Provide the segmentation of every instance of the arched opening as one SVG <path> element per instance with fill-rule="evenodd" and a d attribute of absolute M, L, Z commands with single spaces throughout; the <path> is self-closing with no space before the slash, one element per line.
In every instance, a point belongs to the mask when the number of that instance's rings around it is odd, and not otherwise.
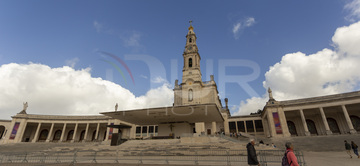
<path fill-rule="evenodd" d="M 70 130 L 67 135 L 67 140 L 66 138 L 67 141 L 72 140 L 74 132 L 74 130 Z"/>
<path fill-rule="evenodd" d="M 40 132 L 39 141 L 45 141 L 46 140 L 49 133 L 47 129 L 44 129 Z"/>
<path fill-rule="evenodd" d="M 193 100 L 193 90 L 191 88 L 188 93 L 188 100 L 191 101 Z"/>
<path fill-rule="evenodd" d="M 306 121 L 308 129 L 310 133 L 311 134 L 318 135 L 318 134 L 315 123 L 314 122 L 314 121 L 307 119 Z"/>
<path fill-rule="evenodd" d="M 192 67 L 192 58 L 189 58 L 189 67 Z"/>
<path fill-rule="evenodd" d="M 94 141 L 95 139 L 96 134 L 96 130 L 94 130 L 92 134 L 92 139 L 90 140 Z"/>
<path fill-rule="evenodd" d="M 79 141 L 80 141 L 84 140 L 85 136 L 85 132 L 87 131 L 83 130 L 80 135 L 80 137 Z"/>
<path fill-rule="evenodd" d="M 327 118 L 327 120 L 329 127 L 333 134 L 334 133 L 340 133 L 340 130 L 337 123 L 335 119 L 331 118 Z"/>
<path fill-rule="evenodd" d="M 192 38 L 189 38 L 189 43 L 193 42 L 192 41 Z"/>
<path fill-rule="evenodd" d="M 0 138 L 1 140 L 5 132 L 5 126 L 0 126 Z"/>
<path fill-rule="evenodd" d="M 351 115 L 350 118 L 353 126 L 356 131 L 360 131 L 360 118 L 357 116 Z"/>
<path fill-rule="evenodd" d="M 62 132 L 61 130 L 56 130 L 58 131 L 55 131 L 53 138 L 54 141 L 56 141 L 60 140 Z"/>
<path fill-rule="evenodd" d="M 294 122 L 290 121 L 287 121 L 288 128 L 291 135 L 297 136 L 298 135 L 296 130 L 296 126 L 295 126 Z"/>

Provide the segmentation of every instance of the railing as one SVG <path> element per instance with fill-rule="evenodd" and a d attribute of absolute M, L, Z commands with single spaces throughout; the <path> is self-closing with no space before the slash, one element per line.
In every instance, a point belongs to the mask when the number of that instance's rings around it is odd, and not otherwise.
<path fill-rule="evenodd" d="M 75 165 L 78 163 L 102 163 L 151 164 L 168 164 L 197 165 L 247 165 L 247 150 L 213 150 L 209 149 L 205 150 L 192 149 L 182 150 L 178 150 L 111 150 L 91 151 L 79 150 L 64 152 L 51 152 L 12 154 L 0 154 L 0 165 L 13 164 L 25 165 L 44 164 L 64 164 Z M 284 151 L 274 150 L 258 150 L 258 158 L 261 165 L 279 165 L 284 154 Z M 302 152 L 296 151 L 295 154 L 296 155 L 300 165 L 305 166 L 305 161 Z"/>

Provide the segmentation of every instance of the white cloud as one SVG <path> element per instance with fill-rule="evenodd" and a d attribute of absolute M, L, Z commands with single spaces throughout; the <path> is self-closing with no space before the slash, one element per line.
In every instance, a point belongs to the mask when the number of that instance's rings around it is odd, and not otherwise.
<path fill-rule="evenodd" d="M 360 69 L 360 48 L 357 47 L 360 46 L 360 22 L 358 22 L 347 26 L 338 28 L 332 38 L 334 49 L 328 49 L 326 48 L 314 54 L 307 55 L 301 52 L 291 53 L 287 54 L 282 57 L 281 61 L 270 67 L 270 68 L 265 74 L 265 81 L 262 83 L 265 89 L 271 87 L 275 100 L 286 100 L 341 93 L 358 90 L 360 83 L 360 77 L 359 73 Z M 240 103 L 240 107 L 236 114 L 248 114 L 264 107 L 265 103 L 268 99 L 268 95 L 266 93 L 260 98 L 252 98 Z"/>
<path fill-rule="evenodd" d="M 255 20 L 256 19 L 252 17 L 248 17 L 248 18 L 238 21 L 233 25 L 232 31 L 235 39 L 239 39 L 239 38 L 241 34 L 241 33 L 245 28 L 250 27 L 256 23 Z"/>
<path fill-rule="evenodd" d="M 142 108 L 168 106 L 172 105 L 173 99 L 173 90 L 166 84 L 154 89 L 149 90 L 145 95 L 136 97 L 133 93 L 117 84 L 98 78 L 92 77 L 90 73 L 91 69 L 89 68 L 78 70 L 66 66 L 59 68 L 51 68 L 48 66 L 40 64 L 20 64 L 12 63 L 0 66 L 0 98 L 0 115 L 1 119 L 10 119 L 10 117 L 21 111 L 23 102 L 27 101 L 29 105 L 27 112 L 31 114 L 68 115 L 89 115 L 114 110 L 115 103 L 119 104 L 119 110 L 135 109 Z"/>
<path fill-rule="evenodd" d="M 74 68 L 76 64 L 79 60 L 79 58 L 75 57 L 75 58 L 67 60 L 65 62 L 66 65 L 72 67 L 70 68 Z"/>
<path fill-rule="evenodd" d="M 157 83 L 168 84 L 170 83 L 165 79 L 159 76 L 157 77 L 156 77 L 150 81 L 153 83 Z"/>
<path fill-rule="evenodd" d="M 103 29 L 103 25 L 100 23 L 96 21 L 95 22 L 94 20 L 93 25 L 97 32 L 101 32 Z"/>
<path fill-rule="evenodd" d="M 349 26 L 342 27 L 337 29 L 333 37 L 332 36 L 332 40 L 335 45 L 341 52 L 342 53 L 346 53 L 349 55 L 356 56 L 360 56 L 359 54 L 360 50 L 359 44 L 360 42 L 360 21 Z"/>
<path fill-rule="evenodd" d="M 251 17 L 247 18 L 245 22 L 245 26 L 249 27 L 255 24 L 255 18 Z"/>
<path fill-rule="evenodd" d="M 140 43 L 141 35 L 140 33 L 136 31 L 133 31 L 124 35 L 122 35 L 119 37 L 123 40 L 124 46 L 129 47 L 137 47 L 141 46 Z"/>
<path fill-rule="evenodd" d="M 148 77 L 144 75 L 141 74 L 140 77 L 146 79 L 148 79 Z"/>
<path fill-rule="evenodd" d="M 241 23 L 239 22 L 235 24 L 234 23 L 233 30 L 233 34 L 237 34 L 239 32 L 241 25 Z"/>
<path fill-rule="evenodd" d="M 349 21 L 354 22 L 360 18 L 360 0 L 352 0 L 352 1 L 346 4 L 344 8 L 350 12 L 348 16 L 345 17 L 345 19 Z"/>

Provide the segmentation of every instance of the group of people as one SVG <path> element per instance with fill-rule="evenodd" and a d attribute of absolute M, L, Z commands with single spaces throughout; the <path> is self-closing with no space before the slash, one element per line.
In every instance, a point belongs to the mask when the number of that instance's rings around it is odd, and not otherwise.
<path fill-rule="evenodd" d="M 234 137 L 239 138 L 237 137 L 241 136 L 241 135 L 240 131 L 239 133 L 230 133 L 230 137 Z"/>
<path fill-rule="evenodd" d="M 345 139 L 344 143 L 345 141 L 345 148 L 348 155 L 349 153 L 351 159 L 352 157 L 350 150 L 351 152 L 351 148 L 352 149 L 355 155 L 359 158 L 360 158 L 359 154 L 358 153 L 358 147 L 352 140 L 350 145 L 350 143 L 348 143 Z"/>
<path fill-rule="evenodd" d="M 294 148 L 294 146 L 289 142 L 288 142 L 285 144 L 286 150 L 283 160 L 285 160 L 285 163 L 286 161 L 288 165 L 293 166 L 299 166 L 298 162 L 293 150 Z M 254 139 L 250 139 L 250 141 L 247 145 L 248 163 L 251 166 L 260 166 L 260 164 L 258 160 L 257 159 L 256 151 L 254 147 L 255 143 L 255 141 Z"/>
<path fill-rule="evenodd" d="M 297 166 L 299 166 L 298 162 L 293 150 L 294 148 L 293 144 L 290 142 L 285 143 L 286 151 L 283 158 L 282 165 Z M 260 166 L 260 164 L 258 160 L 257 159 L 256 151 L 254 147 L 255 144 L 255 140 L 254 139 L 250 139 L 250 142 L 247 144 L 246 149 L 247 147 L 248 160 L 248 164 L 251 166 Z M 351 159 L 352 157 L 350 150 L 351 152 L 351 148 L 355 154 L 359 159 L 360 157 L 358 153 L 358 147 L 352 140 L 350 145 L 345 139 L 345 148 L 348 155 L 349 153 Z M 259 143 L 262 144 L 260 143 L 264 144 L 263 143 L 262 139 Z"/>

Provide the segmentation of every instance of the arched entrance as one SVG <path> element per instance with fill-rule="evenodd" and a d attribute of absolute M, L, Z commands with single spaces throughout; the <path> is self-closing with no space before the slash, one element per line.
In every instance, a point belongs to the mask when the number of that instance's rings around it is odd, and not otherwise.
<path fill-rule="evenodd" d="M 47 129 L 43 129 L 40 133 L 40 135 L 38 140 L 41 141 L 45 141 L 47 139 L 48 133 L 49 133 Z"/>
<path fill-rule="evenodd" d="M 1 140 L 5 132 L 5 126 L 0 126 L 0 138 Z"/>
<path fill-rule="evenodd" d="M 333 134 L 334 133 L 340 133 L 340 130 L 337 123 L 335 119 L 331 118 L 327 118 L 327 120 L 329 127 Z"/>
<path fill-rule="evenodd" d="M 67 141 L 72 140 L 74 132 L 74 130 L 72 130 L 68 132 L 67 139 L 66 138 Z"/>
<path fill-rule="evenodd" d="M 80 135 L 80 137 L 79 141 L 80 141 L 84 140 L 85 134 L 85 132 L 87 131 L 83 130 Z"/>
<path fill-rule="evenodd" d="M 293 135 L 297 136 L 297 133 L 296 128 L 294 122 L 290 121 L 287 121 L 288 128 L 291 135 Z"/>
<path fill-rule="evenodd" d="M 62 132 L 61 130 L 58 130 L 54 133 L 53 140 L 56 141 L 60 140 Z"/>
<path fill-rule="evenodd" d="M 352 115 L 351 114 L 350 118 L 353 126 L 356 131 L 360 131 L 360 118 L 356 116 Z"/>
<path fill-rule="evenodd" d="M 318 135 L 318 134 L 315 123 L 313 123 L 315 122 L 309 119 L 306 120 L 306 121 L 308 129 L 311 135 L 312 134 Z"/>

